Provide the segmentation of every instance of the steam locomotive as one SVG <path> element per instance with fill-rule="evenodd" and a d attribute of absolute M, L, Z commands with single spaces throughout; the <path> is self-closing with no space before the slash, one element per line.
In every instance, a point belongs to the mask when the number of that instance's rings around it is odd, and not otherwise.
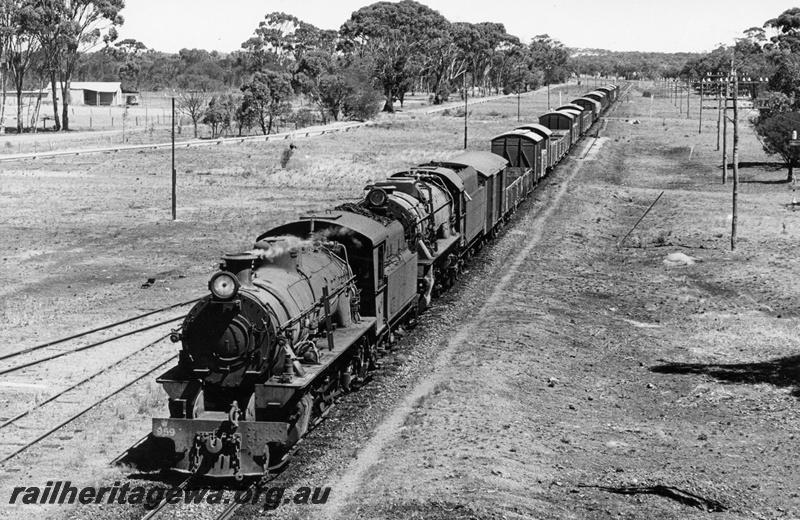
<path fill-rule="evenodd" d="M 419 313 L 431 305 L 431 300 L 456 282 L 464 265 L 486 242 L 495 236 L 516 209 L 617 97 L 618 86 L 600 89 L 540 117 L 537 124 L 526 124 L 492 139 L 490 152 L 466 151 L 446 161 L 417 165 L 366 187 L 364 199 L 276 227 L 260 235 L 251 251 L 223 256 L 219 271 L 208 280 L 209 293 L 196 304 L 170 339 L 182 344 L 178 363 L 157 379 L 169 397 L 169 418 L 153 418 L 152 436 L 165 452 L 170 468 L 201 475 L 243 477 L 261 475 L 280 464 L 313 422 L 321 419 L 337 396 L 364 381 L 383 347 L 394 342 L 397 329 L 414 324 Z"/>

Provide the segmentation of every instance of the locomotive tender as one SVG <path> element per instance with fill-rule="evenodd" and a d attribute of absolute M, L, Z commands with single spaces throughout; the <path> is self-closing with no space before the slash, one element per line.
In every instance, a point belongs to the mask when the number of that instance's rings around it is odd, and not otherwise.
<path fill-rule="evenodd" d="M 196 304 L 170 339 L 182 344 L 178 363 L 157 379 L 169 396 L 169 418 L 153 418 L 153 437 L 166 453 L 166 465 L 180 471 L 219 477 L 259 476 L 280 464 L 313 422 L 320 420 L 337 395 L 364 381 L 383 347 L 394 342 L 395 332 L 404 325 L 414 323 L 418 313 L 428 307 L 434 297 L 455 283 L 465 262 L 499 231 L 518 207 L 616 97 L 618 87 L 613 85 L 541 117 L 538 124 L 526 124 L 492 139 L 490 152 L 466 151 L 446 161 L 419 165 L 367 186 L 363 200 L 279 226 L 260 235 L 251 251 L 223 256 L 219 271 L 209 280 L 209 293 Z"/>

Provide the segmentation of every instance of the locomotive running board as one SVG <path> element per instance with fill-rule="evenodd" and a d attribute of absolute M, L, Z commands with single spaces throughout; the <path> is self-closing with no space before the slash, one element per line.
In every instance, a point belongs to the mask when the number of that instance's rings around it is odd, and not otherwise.
<path fill-rule="evenodd" d="M 318 364 L 302 364 L 303 372 L 302 376 L 295 375 L 290 381 L 283 381 L 281 375 L 273 376 L 264 383 L 257 384 L 255 388 L 256 408 L 281 408 L 299 391 L 303 390 L 314 382 L 318 376 L 325 373 L 344 354 L 360 340 L 367 335 L 376 323 L 376 319 L 371 317 L 362 317 L 360 322 L 343 328 L 339 328 L 332 332 L 334 349 L 329 351 L 327 340 L 319 337 L 318 349 L 321 355 Z"/>
<path fill-rule="evenodd" d="M 458 244 L 458 240 L 462 237 L 454 235 L 445 239 L 440 239 L 436 241 L 437 249 L 435 253 L 432 253 L 433 256 L 429 258 L 425 258 L 421 256 L 418 260 L 419 265 L 429 266 L 435 263 L 440 263 L 447 259 L 447 255 L 454 246 Z"/>

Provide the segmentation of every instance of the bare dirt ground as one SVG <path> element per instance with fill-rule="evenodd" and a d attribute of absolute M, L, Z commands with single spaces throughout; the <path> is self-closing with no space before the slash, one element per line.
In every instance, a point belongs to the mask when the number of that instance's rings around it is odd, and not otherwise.
<path fill-rule="evenodd" d="M 729 252 L 730 184 L 721 185 L 714 120 L 707 115 L 702 136 L 697 134 L 696 112 L 690 120 L 657 96 L 652 108 L 635 88 L 615 109 L 591 152 L 564 162 L 498 244 L 480 256 L 462 286 L 445 296 L 390 358 L 373 384 L 347 397 L 313 435 L 278 485 L 332 486 L 327 505 L 283 507 L 269 514 L 285 518 L 703 518 L 800 518 L 796 409 L 800 394 L 796 261 L 792 249 L 800 230 L 784 171 L 769 165 L 751 131 L 743 130 L 738 250 Z M 462 144 L 462 120 L 449 114 L 388 120 L 363 133 L 303 141 L 285 170 L 278 163 L 286 144 L 264 143 L 184 151 L 179 157 L 179 222 L 169 221 L 169 155 L 165 152 L 132 153 L 5 164 L 0 175 L 2 266 L 0 300 L 0 354 L 201 294 L 220 254 L 242 249 L 262 230 L 306 212 L 326 208 L 359 195 L 364 184 L 407 165 L 454 155 Z M 147 380 L 60 432 L 59 436 L 0 467 L 0 504 L 15 485 L 42 486 L 48 479 L 107 484 L 131 476 L 128 468 L 110 468 L 107 461 L 149 431 L 149 417 L 165 412 L 158 386 Z M 8 382 L 38 386 L 0 387 L 0 415 L 47 394 L 60 384 L 63 369 L 78 370 L 68 363 L 24 374 Z M 516 99 L 473 108 L 469 142 L 476 149 L 516 123 Z M 3 506 L 0 516 L 49 518 L 136 517 L 142 511 L 115 506 L 51 507 Z M 661 191 L 666 193 L 621 249 L 616 245 Z M 523 100 L 523 115 L 544 113 L 547 100 L 540 94 Z M 694 257 L 695 264 L 663 263 L 674 252 Z M 244 516 L 263 517 L 268 513 L 257 507 Z M 142 283 L 153 276 L 157 283 L 143 290 Z M 97 354 L 110 362 L 115 353 Z"/>
<path fill-rule="evenodd" d="M 738 250 L 729 251 L 730 185 L 721 186 L 712 122 L 698 137 L 696 121 L 680 120 L 664 100 L 657 107 L 661 116 L 646 121 L 648 105 L 634 92 L 616 109 L 605 131 L 603 146 L 595 155 L 563 165 L 545 207 L 514 228 L 516 247 L 494 271 L 495 280 L 442 343 L 442 354 L 341 475 L 331 480 L 337 500 L 311 516 L 383 518 L 699 518 L 714 513 L 721 518 L 798 518 L 800 479 L 796 470 L 800 350 L 797 345 L 796 262 L 792 250 L 798 231 L 797 216 L 783 205 L 792 199 L 782 171 L 758 165 L 742 169 Z M 624 248 L 616 244 L 662 190 L 667 193 Z M 751 133 L 745 129 L 744 161 L 764 162 Z M 666 256 L 679 252 L 695 258 L 694 265 L 664 264 Z"/>

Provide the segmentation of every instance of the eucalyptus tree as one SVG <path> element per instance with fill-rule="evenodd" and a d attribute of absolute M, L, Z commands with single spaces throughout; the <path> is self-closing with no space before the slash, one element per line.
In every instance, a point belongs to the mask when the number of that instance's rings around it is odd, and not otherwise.
<path fill-rule="evenodd" d="M 252 73 L 265 71 L 269 69 L 288 70 L 294 60 L 294 34 L 302 23 L 297 17 L 281 12 L 274 12 L 266 15 L 255 30 L 254 35 L 241 45 L 249 61 L 248 67 Z"/>
<path fill-rule="evenodd" d="M 9 2 L 5 2 L 5 6 L 8 10 L 7 25 L 7 39 L 4 45 L 4 60 L 2 64 L 10 72 L 15 88 L 17 100 L 17 132 L 22 133 L 24 127 L 23 108 L 23 89 L 26 75 L 31 67 L 34 56 L 39 50 L 39 43 L 32 35 L 30 30 L 32 10 L 32 2 L 28 0 L 13 0 Z"/>
<path fill-rule="evenodd" d="M 394 112 L 393 104 L 396 99 L 402 100 L 405 93 L 424 69 L 431 49 L 431 42 L 436 41 L 446 34 L 449 23 L 439 12 L 412 0 L 403 0 L 396 3 L 382 1 L 359 9 L 340 27 L 340 50 L 360 58 L 369 57 L 374 64 L 374 76 L 381 87 L 385 98 L 384 111 Z"/>
<path fill-rule="evenodd" d="M 291 109 L 291 101 L 293 94 L 291 83 L 291 77 L 287 72 L 271 71 L 263 72 L 257 72 L 250 82 L 244 84 L 241 88 L 243 95 L 240 112 L 245 119 L 257 121 L 264 135 L 271 133 L 276 118 L 289 113 Z"/>
<path fill-rule="evenodd" d="M 54 77 L 58 77 L 62 94 L 61 128 L 69 131 L 69 93 L 70 83 L 79 63 L 80 56 L 97 45 L 102 41 L 108 44 L 117 39 L 116 27 L 125 21 L 119 12 L 125 7 L 125 0 L 30 0 L 34 7 L 35 18 L 31 23 L 33 33 L 41 44 L 44 58 L 47 62 L 51 75 L 54 99 L 54 110 L 57 110 L 56 99 L 56 81 Z"/>
<path fill-rule="evenodd" d="M 554 39 L 546 34 L 535 36 L 529 45 L 529 51 L 534 67 L 544 72 L 544 83 L 549 84 L 565 81 L 569 75 L 568 63 L 569 53 L 560 41 Z"/>
<path fill-rule="evenodd" d="M 501 91 L 507 92 L 516 91 L 520 88 L 524 88 L 520 82 L 531 78 L 529 72 L 532 62 L 526 48 L 517 37 L 509 35 L 501 43 L 492 58 L 492 67 L 490 76 L 491 84 L 497 93 Z"/>
<path fill-rule="evenodd" d="M 124 87 L 126 86 L 139 89 L 139 76 L 142 66 L 143 56 L 148 49 L 145 44 L 137 40 L 128 38 L 115 43 L 113 47 L 107 46 L 107 51 L 119 64 L 119 69 L 117 74 Z"/>
<path fill-rule="evenodd" d="M 764 28 L 774 29 L 777 33 L 766 43 L 760 35 L 756 36 L 766 56 L 774 67 L 769 77 L 768 87 L 770 91 L 761 96 L 763 105 L 754 123 L 756 133 L 761 137 L 762 147 L 766 153 L 781 155 L 788 167 L 787 181 L 794 181 L 793 169 L 800 159 L 800 148 L 790 146 L 789 141 L 793 131 L 800 130 L 800 47 L 800 8 L 795 7 L 785 11 L 777 17 L 764 22 Z"/>
<path fill-rule="evenodd" d="M 433 103 L 438 104 L 447 101 L 455 80 L 466 74 L 468 62 L 464 59 L 463 52 L 457 42 L 457 38 L 470 30 L 462 24 L 448 24 L 446 30 L 429 42 L 430 47 L 424 73 L 433 94 Z"/>
<path fill-rule="evenodd" d="M 498 62 L 495 55 L 504 51 L 515 38 L 507 33 L 503 24 L 491 22 L 484 22 L 476 24 L 462 25 L 455 34 L 456 43 L 464 59 L 468 61 L 468 68 L 472 78 L 472 88 L 479 86 L 485 90 L 491 88 L 491 78 L 493 74 L 493 68 Z"/>
<path fill-rule="evenodd" d="M 774 29 L 778 33 L 770 39 L 772 45 L 779 50 L 789 53 L 795 53 L 800 52 L 800 7 L 793 7 L 785 11 L 777 17 L 769 20 L 764 23 L 764 27 Z"/>
<path fill-rule="evenodd" d="M 0 0 L 0 87 L 3 91 L 0 95 L 0 135 L 5 134 L 5 104 L 7 97 L 7 88 L 6 59 L 11 39 L 15 31 L 14 21 L 18 7 L 18 2 L 14 0 Z"/>

